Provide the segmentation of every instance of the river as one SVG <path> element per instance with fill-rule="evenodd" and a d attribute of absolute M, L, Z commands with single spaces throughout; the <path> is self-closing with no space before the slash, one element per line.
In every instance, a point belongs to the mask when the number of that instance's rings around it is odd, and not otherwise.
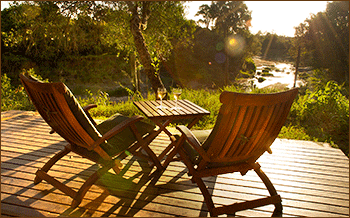
<path fill-rule="evenodd" d="M 254 58 L 254 62 L 255 62 L 257 68 L 255 78 L 250 80 L 254 82 L 253 83 L 257 88 L 272 87 L 272 86 L 285 87 L 292 88 L 294 84 L 295 72 L 295 67 L 290 63 L 277 62 L 269 61 L 262 60 L 258 58 Z M 273 73 L 273 76 L 261 76 L 257 74 L 262 71 L 265 67 L 269 67 L 273 69 L 268 73 Z M 304 83 L 300 80 L 297 80 L 296 85 L 298 87 L 299 87 Z M 258 82 L 258 77 L 262 77 L 266 79 L 266 80 L 262 82 Z M 275 67 L 270 67 L 273 66 Z"/>

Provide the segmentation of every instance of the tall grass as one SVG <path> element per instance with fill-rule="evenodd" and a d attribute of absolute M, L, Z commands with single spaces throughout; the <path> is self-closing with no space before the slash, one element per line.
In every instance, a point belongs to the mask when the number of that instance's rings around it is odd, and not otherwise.
<path fill-rule="evenodd" d="M 342 93 L 343 87 L 333 82 L 329 82 L 325 87 L 312 91 L 308 91 L 304 94 L 297 97 L 293 104 L 285 125 L 280 132 L 279 137 L 284 138 L 302 140 L 310 140 L 330 143 L 333 147 L 339 147 L 347 156 L 349 152 L 349 101 Z M 219 98 L 221 93 L 224 91 L 245 92 L 245 89 L 233 86 L 229 86 L 216 90 L 204 89 L 198 90 L 184 89 L 181 98 L 189 100 L 211 112 L 211 114 L 202 118 L 192 129 L 212 129 L 215 124 L 219 109 L 221 105 Z M 90 101 L 99 102 L 101 106 L 91 111 L 94 117 L 104 119 L 115 113 L 119 113 L 130 116 L 137 114 L 142 115 L 140 111 L 133 105 L 133 101 L 138 100 L 146 100 L 139 96 L 135 98 L 130 97 L 127 101 L 118 103 L 111 103 L 110 101 L 102 102 L 98 99 L 104 98 L 102 94 L 92 97 L 91 95 Z M 283 91 L 278 89 L 253 89 L 250 93 L 270 93 Z M 149 92 L 147 99 L 155 99 L 155 96 Z M 177 123 L 173 123 L 172 126 L 186 123 L 186 121 L 182 121 Z M 83 105 L 87 103 L 87 99 L 79 99 Z"/>
<path fill-rule="evenodd" d="M 349 99 L 343 95 L 344 87 L 341 86 L 334 82 L 329 82 L 324 87 L 320 87 L 313 91 L 307 90 L 299 94 L 292 106 L 287 122 L 280 132 L 279 137 L 284 138 L 325 142 L 329 143 L 335 147 L 339 147 L 347 156 L 349 153 Z M 100 91 L 93 93 L 87 89 L 84 98 L 78 97 L 78 100 L 82 106 L 89 104 L 97 104 L 99 107 L 89 110 L 93 117 L 97 119 L 106 119 L 116 113 L 119 113 L 127 116 L 140 115 L 144 115 L 134 106 L 133 101 L 146 100 L 147 99 L 154 100 L 155 98 L 154 94 L 148 93 L 146 99 L 140 95 L 132 95 L 131 90 L 126 90 L 129 94 L 128 100 L 118 103 L 111 101 L 107 93 Z M 181 98 L 189 100 L 211 112 L 211 114 L 202 118 L 192 129 L 211 129 L 215 124 L 219 109 L 221 105 L 219 98 L 220 94 L 224 91 L 245 92 L 244 88 L 233 86 L 228 86 L 218 90 L 204 89 L 198 90 L 184 89 Z M 1 111 L 12 110 L 35 110 L 28 98 L 22 86 L 15 88 L 11 86 L 9 78 L 4 74 L 1 79 L 2 86 L 1 89 L 2 94 Z M 277 89 L 253 89 L 251 93 L 268 93 L 282 91 Z M 172 124 L 173 125 L 181 124 L 181 122 Z M 171 95 L 168 96 L 173 99 Z"/>

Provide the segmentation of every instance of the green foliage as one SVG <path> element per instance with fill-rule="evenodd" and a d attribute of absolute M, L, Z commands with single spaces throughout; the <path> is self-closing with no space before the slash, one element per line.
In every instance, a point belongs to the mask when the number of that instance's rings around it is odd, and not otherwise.
<path fill-rule="evenodd" d="M 208 29 L 198 28 L 194 34 L 193 46 L 176 45 L 173 51 L 171 58 L 165 63 L 167 66 L 167 70 L 178 83 L 187 88 L 223 87 L 225 82 L 224 80 L 225 76 L 224 65 L 225 67 L 225 60 L 228 59 L 230 72 L 229 78 L 232 82 L 238 75 L 239 77 L 241 71 L 252 75 L 255 70 L 255 65 L 249 56 L 251 47 L 247 46 L 243 48 L 243 52 L 239 55 L 234 56 L 224 55 L 225 45 L 225 39 L 216 32 Z M 248 41 L 250 36 L 242 36 L 243 41 Z"/>
<path fill-rule="evenodd" d="M 35 110 L 35 107 L 33 106 L 22 85 L 20 85 L 16 87 L 12 85 L 11 84 L 11 80 L 6 74 L 2 74 L 1 77 L 1 111 L 16 110 Z M 36 75 L 33 69 L 28 70 L 23 72 L 36 77 L 41 80 L 43 80 L 40 76 Z"/>
<path fill-rule="evenodd" d="M 242 70 L 240 70 L 241 77 L 244 78 L 253 78 L 255 74 L 257 68 L 256 67 L 254 60 L 251 58 L 246 58 L 242 67 Z"/>
<path fill-rule="evenodd" d="M 304 140 L 308 141 L 317 140 L 316 138 L 313 138 L 308 135 L 305 129 L 306 128 L 289 125 L 287 126 L 283 126 L 278 136 L 280 138 L 292 139 L 299 140 Z"/>
<path fill-rule="evenodd" d="M 228 33 L 233 34 L 241 33 L 246 31 L 246 26 L 248 21 L 251 20 L 251 13 L 248 9 L 246 5 L 243 1 L 212 1 L 210 5 L 204 5 L 200 6 L 200 11 L 198 11 L 197 15 L 202 15 L 205 19 L 200 21 L 206 24 L 208 28 L 211 22 L 215 22 L 214 29 L 219 32 L 226 37 Z"/>
<path fill-rule="evenodd" d="M 259 83 L 261 83 L 265 81 L 266 79 L 263 77 L 259 77 L 258 80 Z"/>
<path fill-rule="evenodd" d="M 108 93 L 101 91 L 96 92 L 98 93 L 93 93 L 89 90 L 86 90 L 86 93 L 87 97 L 81 98 L 83 97 L 78 97 L 77 99 L 81 105 L 81 106 L 85 106 L 91 104 L 95 104 L 99 106 L 90 110 L 89 111 L 89 112 L 94 118 L 99 119 L 106 119 L 114 114 L 118 113 L 122 114 L 126 116 L 141 115 L 141 112 L 133 105 L 133 101 L 137 100 L 133 98 L 128 98 L 128 100 L 124 102 L 115 103 L 110 100 Z"/>
<path fill-rule="evenodd" d="M 306 66 L 311 66 L 315 69 L 319 69 L 323 71 L 327 70 L 327 73 L 323 75 L 327 81 L 334 80 L 340 83 L 346 82 L 345 83 L 347 87 L 349 83 L 349 6 L 349 2 L 345 1 L 335 1 L 327 3 L 326 12 L 320 12 L 315 15 L 312 15 L 310 19 L 307 19 L 296 28 L 296 35 L 291 52 L 296 60 L 298 47 L 301 46 L 301 62 Z"/>
<path fill-rule="evenodd" d="M 122 82 L 130 80 L 130 72 L 129 65 L 124 61 L 125 56 L 110 55 L 107 54 L 103 55 L 98 55 L 76 56 L 68 56 L 58 61 L 56 69 L 48 68 L 45 69 L 43 68 L 41 72 L 44 74 L 48 74 L 52 77 L 57 77 L 54 79 L 64 79 L 70 83 L 74 84 L 79 83 L 91 83 L 92 80 L 94 84 L 105 84 L 111 81 L 118 81 Z M 55 72 L 54 74 L 51 72 Z"/>
<path fill-rule="evenodd" d="M 292 39 L 291 37 L 279 36 L 276 34 L 267 33 L 262 35 L 259 31 L 256 35 L 261 45 L 260 55 L 265 59 L 278 60 L 290 60 L 291 56 L 290 58 L 289 50 L 292 44 Z"/>
<path fill-rule="evenodd" d="M 245 71 L 247 71 L 252 74 L 254 74 L 255 73 L 257 68 L 256 67 L 254 60 L 251 58 L 246 58 L 245 61 L 244 66 L 243 66 Z"/>
<path fill-rule="evenodd" d="M 9 77 L 14 79 L 24 67 L 22 62 L 16 62 L 17 58 L 28 59 L 32 65 L 37 66 L 41 75 L 58 80 L 69 76 L 82 82 L 101 79 L 93 76 L 103 74 L 102 79 L 109 79 L 109 75 L 114 76 L 116 71 L 128 71 L 130 66 L 127 63 L 130 53 L 136 50 L 130 27 L 131 10 L 126 2 L 105 2 L 99 3 L 95 2 L 63 1 L 52 2 L 46 1 L 31 1 L 27 2 L 19 2 L 4 10 L 1 15 L 2 29 L 2 52 L 8 52 L 7 59 L 2 58 L 2 66 Z M 183 2 L 167 1 L 163 2 L 132 2 L 133 6 L 149 5 L 148 11 L 141 6 L 136 12 L 143 16 L 147 14 L 142 21 L 142 33 L 145 39 L 141 44 L 146 44 L 150 56 L 162 61 L 167 59 L 175 42 L 185 44 L 192 40 L 192 34 L 195 28 L 195 23 L 185 19 L 184 14 Z M 109 64 L 105 64 L 106 61 L 100 61 L 100 71 L 96 72 L 96 63 L 92 60 L 79 60 L 84 56 L 104 55 L 111 54 L 123 58 L 124 64 L 108 59 Z M 79 69 L 71 69 L 65 65 L 70 65 L 75 56 L 81 64 Z M 124 69 L 126 64 L 128 70 Z M 111 63 L 115 65 L 110 67 Z M 12 64 L 14 62 L 19 64 Z"/>
<path fill-rule="evenodd" d="M 268 76 L 274 76 L 274 74 L 267 72 L 262 71 L 264 72 L 260 75 L 265 77 Z"/>
<path fill-rule="evenodd" d="M 310 137 L 316 138 L 320 141 L 324 141 L 337 144 L 339 146 L 343 149 L 344 153 L 348 154 L 349 130 L 349 101 L 342 93 L 343 87 L 332 81 L 329 81 L 326 86 L 317 90 L 312 92 L 307 90 L 305 95 L 300 96 L 296 102 L 292 107 L 290 114 L 290 121 L 293 125 L 302 126 Z"/>

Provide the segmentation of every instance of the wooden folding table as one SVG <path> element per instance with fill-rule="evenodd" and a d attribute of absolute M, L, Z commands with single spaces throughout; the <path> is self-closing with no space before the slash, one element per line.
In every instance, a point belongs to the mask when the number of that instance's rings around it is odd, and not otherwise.
<path fill-rule="evenodd" d="M 134 104 L 142 113 L 160 128 L 149 137 L 153 139 L 163 131 L 169 136 L 172 142 L 174 142 L 175 138 L 171 132 L 166 128 L 170 123 L 176 120 L 189 120 L 187 127 L 190 128 L 194 126 L 204 115 L 208 115 L 211 113 L 204 109 L 199 106 L 188 100 L 178 100 L 177 105 L 178 109 L 174 109 L 176 102 L 173 100 L 163 100 L 162 105 L 167 108 L 157 108 L 161 103 L 160 99 L 153 101 L 141 101 L 133 102 Z M 155 163 L 158 167 L 160 162 L 167 153 L 172 149 L 173 143 L 171 143 L 158 157 L 159 163 Z"/>

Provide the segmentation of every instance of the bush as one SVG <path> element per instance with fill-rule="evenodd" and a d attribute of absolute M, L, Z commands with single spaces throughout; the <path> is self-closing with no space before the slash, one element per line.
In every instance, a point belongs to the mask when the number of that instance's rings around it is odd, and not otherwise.
<path fill-rule="evenodd" d="M 266 79 L 262 77 L 259 77 L 258 80 L 259 83 L 261 83 L 265 81 Z"/>
<path fill-rule="evenodd" d="M 21 84 L 17 87 L 12 86 L 11 83 L 11 79 L 6 75 L 8 74 L 3 74 L 1 77 L 1 111 L 16 110 L 27 110 L 31 111 L 36 110 L 34 106 L 31 102 L 25 91 L 23 86 Z M 31 70 L 25 71 L 29 74 L 38 77 L 41 79 L 43 79 L 35 74 L 33 69 L 29 69 Z"/>
<path fill-rule="evenodd" d="M 342 94 L 344 88 L 333 82 L 328 82 L 324 88 L 320 87 L 314 91 L 307 89 L 297 97 L 292 106 L 287 122 L 280 132 L 279 137 L 293 139 L 320 141 L 327 142 L 336 147 L 338 146 L 347 156 L 349 152 L 349 100 Z M 78 100 L 82 106 L 90 104 L 97 104 L 99 107 L 89 110 L 93 117 L 99 119 L 105 119 L 116 113 L 120 113 L 127 116 L 142 115 L 142 113 L 134 106 L 133 101 L 138 100 L 144 100 L 141 95 L 134 95 L 131 90 L 126 89 L 130 96 L 127 101 L 118 103 L 112 102 L 106 92 L 98 91 L 94 93 L 89 90 L 85 90 L 86 93 L 84 98 L 78 97 Z M 244 89 L 236 86 L 228 86 L 217 90 L 200 89 L 202 90 L 183 89 L 181 98 L 189 100 L 211 112 L 210 116 L 204 116 L 192 129 L 210 129 L 214 127 L 220 106 L 219 97 L 222 91 L 244 92 Z M 1 105 L 3 111 L 10 110 L 35 110 L 34 106 L 30 102 L 22 86 L 17 88 L 13 88 L 10 83 L 10 79 L 4 74 L 1 79 L 2 100 Z M 251 93 L 269 93 L 281 91 L 276 89 L 253 89 Z M 148 99 L 156 99 L 153 93 L 148 93 Z M 186 124 L 188 121 L 182 121 L 171 125 Z M 29 73 L 34 74 L 34 70 L 29 70 Z M 173 95 L 169 95 L 172 100 Z"/>
<path fill-rule="evenodd" d="M 264 72 L 270 72 L 272 69 L 270 67 L 266 67 L 261 71 Z"/>
<path fill-rule="evenodd" d="M 293 105 L 290 114 L 290 120 L 293 124 L 305 128 L 305 132 L 312 137 L 316 138 L 320 141 L 328 142 L 332 144 L 335 143 L 342 149 L 345 154 L 348 154 L 349 130 L 349 101 L 342 93 L 343 87 L 338 85 L 337 82 L 329 81 L 324 88 L 320 88 L 313 92 L 307 90 L 305 95 L 299 97 L 297 101 Z"/>
<path fill-rule="evenodd" d="M 262 76 L 266 76 L 264 77 L 269 76 L 273 76 L 271 77 L 275 76 L 271 73 L 264 72 L 260 75 Z"/>

